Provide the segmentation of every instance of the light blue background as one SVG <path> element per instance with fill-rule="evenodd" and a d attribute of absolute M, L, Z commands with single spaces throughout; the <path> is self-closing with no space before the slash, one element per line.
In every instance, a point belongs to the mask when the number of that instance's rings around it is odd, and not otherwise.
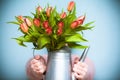
<path fill-rule="evenodd" d="M 96 69 L 95 80 L 120 80 L 120 54 L 120 35 L 119 37 L 120 31 L 120 1 L 118 0 L 75 0 L 77 8 L 77 16 L 81 15 L 85 13 L 86 13 L 86 21 L 84 22 L 95 21 L 93 20 L 97 21 L 94 23 L 96 27 L 91 31 L 85 31 L 85 36 L 89 41 L 90 46 L 91 44 L 91 48 L 88 56 L 93 60 Z M 25 80 L 27 79 L 25 69 L 26 62 L 32 57 L 32 45 L 30 44 L 26 44 L 30 47 L 25 48 L 25 47 L 18 46 L 18 44 L 12 39 L 10 38 L 17 37 L 22 34 L 17 30 L 18 26 L 10 24 L 6 24 L 6 22 L 15 20 L 13 16 L 22 15 L 30 15 L 32 16 L 30 12 L 34 12 L 35 8 L 38 4 L 42 6 L 43 8 L 48 3 L 53 6 L 57 6 L 58 11 L 62 10 L 63 7 L 65 11 L 66 9 L 66 8 L 69 1 L 70 0 L 3 0 L 5 1 L 1 1 L 0 8 L 0 56 L 0 76 L 1 80 Z M 46 49 L 40 51 L 36 51 L 36 54 L 42 54 L 47 53 Z M 78 50 L 73 49 L 73 53 L 80 55 L 80 54 L 79 50 Z"/>

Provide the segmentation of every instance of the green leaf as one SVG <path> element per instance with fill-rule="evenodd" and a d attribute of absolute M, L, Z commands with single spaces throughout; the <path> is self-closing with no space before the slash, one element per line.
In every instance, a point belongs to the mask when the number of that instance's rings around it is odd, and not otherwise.
<path fill-rule="evenodd" d="M 34 42 L 34 38 L 32 36 L 28 35 L 24 36 L 21 36 L 17 38 L 12 38 L 23 42 Z"/>
<path fill-rule="evenodd" d="M 61 42 L 57 45 L 56 49 L 59 49 L 63 47 L 64 45 L 65 47 L 65 42 Z"/>
<path fill-rule="evenodd" d="M 31 12 L 32 15 L 35 16 L 36 16 L 36 14 Z"/>
<path fill-rule="evenodd" d="M 88 23 L 82 26 L 87 27 L 88 27 L 96 21 L 93 21 Z"/>
<path fill-rule="evenodd" d="M 57 39 L 57 35 L 55 34 L 53 34 L 53 37 L 56 41 Z"/>
<path fill-rule="evenodd" d="M 75 3 L 74 8 L 72 14 L 74 16 L 76 16 L 76 5 Z"/>
<path fill-rule="evenodd" d="M 50 43 L 50 39 L 46 36 L 42 35 L 44 36 L 40 36 L 37 42 L 38 44 L 38 48 L 42 49 L 46 44 Z"/>
<path fill-rule="evenodd" d="M 83 27 L 85 26 L 80 26 L 74 30 L 79 31 L 91 29 L 95 26 Z"/>
<path fill-rule="evenodd" d="M 65 41 L 68 42 L 83 42 L 87 41 L 87 40 L 83 38 L 80 34 L 77 33 L 73 35 L 65 38 Z"/>
<path fill-rule="evenodd" d="M 20 25 L 20 23 L 19 22 L 11 21 L 12 22 L 6 22 L 9 23 Z"/>
<path fill-rule="evenodd" d="M 16 38 L 17 43 L 21 46 L 27 47 L 26 46 L 23 42 L 24 41 L 21 41 L 17 39 Z"/>
<path fill-rule="evenodd" d="M 83 49 L 88 47 L 89 46 L 85 46 L 75 43 L 68 43 L 68 45 L 70 48 Z"/>
<path fill-rule="evenodd" d="M 30 34 L 36 38 L 39 38 L 41 34 L 37 33 L 39 32 L 35 32 Z"/>
<path fill-rule="evenodd" d="M 35 26 L 33 25 L 29 28 L 31 28 L 33 32 L 38 32 L 38 28 Z"/>
<path fill-rule="evenodd" d="M 71 33 L 69 32 L 73 31 L 70 27 L 71 23 L 75 20 L 76 20 L 76 7 L 74 7 L 73 11 L 68 14 L 65 19 L 63 19 L 65 31 L 65 33 Z"/>
<path fill-rule="evenodd" d="M 45 14 L 44 16 L 43 12 L 40 12 L 41 18 L 44 22 L 46 19 Z"/>
<path fill-rule="evenodd" d="M 26 35 L 25 38 L 25 42 L 35 42 L 36 40 L 36 39 L 34 36 L 30 35 Z"/>
<path fill-rule="evenodd" d="M 54 27 L 56 24 L 56 19 L 55 21 L 56 13 L 56 8 L 54 8 L 51 13 L 49 19 L 49 25 L 50 23 L 51 27 Z"/>
<path fill-rule="evenodd" d="M 79 31 L 91 29 L 95 26 L 91 26 L 92 23 L 93 25 L 94 21 L 90 22 L 85 24 L 86 25 L 81 25 L 79 26 L 74 30 Z"/>

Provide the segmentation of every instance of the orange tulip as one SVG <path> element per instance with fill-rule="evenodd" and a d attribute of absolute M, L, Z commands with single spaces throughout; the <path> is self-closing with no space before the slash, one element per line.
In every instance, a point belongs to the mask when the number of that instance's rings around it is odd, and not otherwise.
<path fill-rule="evenodd" d="M 37 12 L 39 13 L 43 10 L 42 9 L 39 5 L 37 8 Z"/>
<path fill-rule="evenodd" d="M 68 6 L 67 10 L 70 11 L 73 9 L 75 4 L 74 1 L 71 1 L 68 5 Z"/>
<path fill-rule="evenodd" d="M 60 16 L 60 18 L 64 19 L 66 16 L 66 12 L 63 12 Z"/>
<path fill-rule="evenodd" d="M 40 26 L 40 20 L 37 18 L 36 17 L 33 21 L 34 25 L 38 27 Z"/>
<path fill-rule="evenodd" d="M 48 7 L 46 11 L 47 18 L 48 17 L 49 17 L 52 10 L 52 7 Z"/>
<path fill-rule="evenodd" d="M 27 25 L 27 26 L 31 26 L 32 25 L 31 21 L 27 18 L 24 19 L 24 20 Z"/>
<path fill-rule="evenodd" d="M 76 21 L 78 21 L 78 24 L 81 25 L 82 25 L 85 19 L 85 15 L 79 17 L 78 18 Z"/>
<path fill-rule="evenodd" d="M 23 15 L 22 17 L 21 15 L 17 17 L 20 21 L 24 21 Z"/>
<path fill-rule="evenodd" d="M 73 29 L 75 29 L 78 25 L 78 21 L 75 21 L 71 23 L 70 27 Z"/>
<path fill-rule="evenodd" d="M 24 23 L 23 23 L 19 25 L 21 26 L 20 27 L 23 32 L 27 33 L 28 31 L 28 26 Z"/>

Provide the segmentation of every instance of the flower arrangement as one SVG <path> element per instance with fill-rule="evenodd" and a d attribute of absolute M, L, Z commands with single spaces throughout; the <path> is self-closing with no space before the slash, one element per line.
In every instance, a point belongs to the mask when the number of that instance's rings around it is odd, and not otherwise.
<path fill-rule="evenodd" d="M 88 41 L 83 37 L 83 30 L 87 30 L 92 28 L 95 27 L 90 25 L 94 22 L 90 22 L 88 23 L 83 25 L 83 23 L 85 19 L 86 15 L 83 15 L 79 17 L 76 16 L 76 6 L 74 1 L 70 1 L 68 5 L 66 13 L 65 11 L 63 11 L 60 13 L 57 12 L 56 7 L 54 8 L 48 5 L 47 8 L 42 9 L 42 7 L 38 6 L 35 13 L 32 13 L 34 17 L 33 18 L 30 16 L 19 16 L 15 17 L 16 19 L 16 21 L 8 22 L 10 23 L 17 24 L 19 27 L 20 25 L 19 29 L 23 34 L 23 35 L 17 38 L 13 38 L 16 39 L 19 45 L 26 46 L 24 43 L 25 42 L 29 42 L 33 43 L 34 47 L 34 49 L 41 49 L 45 47 L 50 51 L 53 51 L 58 50 L 65 46 L 66 45 L 71 48 L 85 48 L 88 46 L 84 46 L 80 44 L 77 43 L 80 42 L 84 42 Z"/>

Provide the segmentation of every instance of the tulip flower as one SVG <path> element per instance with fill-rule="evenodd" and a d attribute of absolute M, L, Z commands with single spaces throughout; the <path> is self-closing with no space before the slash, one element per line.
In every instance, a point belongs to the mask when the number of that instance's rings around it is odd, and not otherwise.
<path fill-rule="evenodd" d="M 64 19 L 66 16 L 66 12 L 63 12 L 60 16 L 60 18 Z"/>
<path fill-rule="evenodd" d="M 36 17 L 33 21 L 34 25 L 38 27 L 40 26 L 40 20 L 37 18 Z"/>
<path fill-rule="evenodd" d="M 53 28 L 49 27 L 47 29 L 46 27 L 46 32 L 48 35 L 52 34 L 52 29 Z"/>
<path fill-rule="evenodd" d="M 78 24 L 81 25 L 82 25 L 85 19 L 85 15 L 79 17 L 78 18 L 76 21 L 78 21 Z"/>
<path fill-rule="evenodd" d="M 37 8 L 37 12 L 39 13 L 43 10 L 42 9 L 39 5 Z"/>
<path fill-rule="evenodd" d="M 68 6 L 67 10 L 70 11 L 73 9 L 75 4 L 74 1 L 71 1 L 68 5 Z"/>
<path fill-rule="evenodd" d="M 62 29 L 58 29 L 57 31 L 57 35 L 61 35 L 62 33 Z"/>
<path fill-rule="evenodd" d="M 22 23 L 21 25 L 20 23 L 20 28 L 23 32 L 27 33 L 28 31 L 28 25 L 27 27 L 26 23 Z"/>
<path fill-rule="evenodd" d="M 75 29 L 78 25 L 78 21 L 75 21 L 71 23 L 70 27 L 73 29 Z"/>
<path fill-rule="evenodd" d="M 24 19 L 24 20 L 27 25 L 27 26 L 31 26 L 32 25 L 31 21 L 27 18 Z"/>
<path fill-rule="evenodd" d="M 43 27 L 46 28 L 50 27 L 49 26 L 49 25 L 48 21 L 44 21 L 43 23 Z"/>
<path fill-rule="evenodd" d="M 17 20 L 24 21 L 23 15 L 22 17 L 21 15 L 17 17 L 19 19 Z"/>
<path fill-rule="evenodd" d="M 49 52 L 50 52 L 54 51 L 59 50 L 65 46 L 71 47 L 74 48 L 86 48 L 86 46 L 83 46 L 79 44 L 77 44 L 77 42 L 81 42 L 80 43 L 84 41 L 84 42 L 88 40 L 84 39 L 84 36 L 82 36 L 77 32 L 82 32 L 82 34 L 84 30 L 87 30 L 92 29 L 92 25 L 91 25 L 93 22 L 86 23 L 84 26 L 83 23 L 85 19 L 86 16 L 85 15 L 79 16 L 76 18 L 77 14 L 76 13 L 76 5 L 74 0 L 70 0 L 66 8 L 67 10 L 66 12 L 63 8 L 61 13 L 59 8 L 50 6 L 49 5 L 43 8 L 43 7 L 38 5 L 35 9 L 35 12 L 31 12 L 32 14 L 32 16 L 27 15 L 25 16 L 20 16 L 22 15 L 15 16 L 16 21 L 11 21 L 7 23 L 17 24 L 19 27 L 21 33 L 22 31 L 22 35 L 20 37 L 16 38 L 15 38 L 20 45 L 25 46 L 25 43 L 28 42 L 32 43 L 34 47 L 34 49 L 41 49 L 45 47 L 46 47 Z M 60 5 L 63 3 L 59 3 Z M 58 8 L 59 10 L 57 10 Z M 76 39 L 78 40 L 75 40 Z"/>
<path fill-rule="evenodd" d="M 47 18 L 48 17 L 49 17 L 52 10 L 52 7 L 48 7 L 46 11 Z"/>
<path fill-rule="evenodd" d="M 64 25 L 64 23 L 63 22 L 59 22 L 58 25 L 59 28 L 62 29 Z"/>
<path fill-rule="evenodd" d="M 81 20 L 76 21 L 78 22 L 78 25 L 82 25 L 83 23 L 83 21 Z"/>

